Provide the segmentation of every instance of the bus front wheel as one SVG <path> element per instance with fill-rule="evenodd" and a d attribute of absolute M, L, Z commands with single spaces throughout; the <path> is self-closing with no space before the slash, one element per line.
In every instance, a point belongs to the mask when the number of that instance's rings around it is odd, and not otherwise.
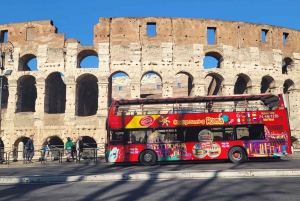
<path fill-rule="evenodd" d="M 140 155 L 140 161 L 142 164 L 142 165 L 146 166 L 150 166 L 155 164 L 156 160 L 156 155 L 153 151 L 149 150 L 147 150 L 143 151 Z"/>
<path fill-rule="evenodd" d="M 231 148 L 228 154 L 228 157 L 231 162 L 236 163 L 244 163 L 242 162 L 246 161 L 247 157 L 245 151 L 240 147 L 235 147 Z"/>

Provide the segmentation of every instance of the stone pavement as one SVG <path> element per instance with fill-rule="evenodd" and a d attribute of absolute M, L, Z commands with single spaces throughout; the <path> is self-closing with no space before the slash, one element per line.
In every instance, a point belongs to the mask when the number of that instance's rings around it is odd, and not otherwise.
<path fill-rule="evenodd" d="M 204 163 L 200 165 L 176 165 L 176 169 L 174 164 L 156 167 L 143 167 L 138 164 L 113 165 L 106 163 L 103 157 L 99 157 L 97 164 L 96 164 L 90 159 L 79 162 L 81 163 L 69 162 L 57 163 L 59 161 L 42 163 L 38 162 L 28 164 L 24 164 L 21 162 L 12 163 L 8 166 L 4 164 L 0 165 L 0 184 L 34 183 L 39 182 L 67 182 L 90 181 L 137 180 L 162 179 L 186 179 L 190 178 L 197 179 L 222 178 L 253 177 L 279 177 L 283 176 L 296 177 L 300 176 L 299 160 L 300 156 L 300 151 L 296 150 L 292 156 L 282 157 L 284 161 L 291 161 L 296 164 L 292 168 L 287 165 L 287 163 L 278 163 L 268 168 L 269 162 L 259 164 L 262 166 L 257 166 L 256 163 L 251 163 L 240 165 L 221 163 L 215 164 Z M 32 170 L 34 172 L 26 171 L 28 170 Z"/>

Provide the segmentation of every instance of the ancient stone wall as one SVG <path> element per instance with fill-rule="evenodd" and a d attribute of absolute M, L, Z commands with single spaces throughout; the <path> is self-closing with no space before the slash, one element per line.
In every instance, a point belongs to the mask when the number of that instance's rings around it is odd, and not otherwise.
<path fill-rule="evenodd" d="M 225 95 L 247 93 L 286 93 L 289 106 L 290 124 L 293 136 L 300 139 L 299 106 L 300 31 L 268 25 L 216 20 L 172 18 L 100 18 L 99 22 L 94 26 L 94 44 L 90 46 L 82 46 L 77 39 L 66 39 L 64 34 L 59 34 L 51 21 L 38 21 L 0 25 L 1 37 L 7 31 L 7 40 L 13 44 L 13 55 L 14 62 L 9 62 L 10 54 L 8 50 L 5 55 L 5 70 L 12 70 L 12 74 L 7 77 L 8 90 L 9 94 L 3 110 L 1 133 L 7 151 L 16 146 L 18 142 L 31 134 L 35 135 L 36 145 L 41 145 L 49 135 L 57 137 L 64 143 L 67 137 L 76 138 L 80 135 L 88 137 L 90 141 L 100 144 L 105 142 L 105 122 L 108 106 L 112 98 L 118 97 L 120 84 L 112 84 L 117 79 L 113 76 L 121 72 L 128 76 L 122 83 L 123 97 L 137 98 L 142 96 L 157 95 L 164 97 L 178 96 L 182 94 L 192 96 L 214 94 L 221 94 Z M 98 68 L 81 68 L 80 63 L 88 56 L 98 56 Z M 152 88 L 152 84 L 142 84 L 142 78 L 149 73 L 156 74 L 160 88 Z M 205 56 L 213 57 L 219 61 L 217 68 L 204 69 L 203 62 Z M 37 58 L 37 71 L 29 71 L 28 62 L 33 58 Z M 208 44 L 207 29 L 214 29 L 214 44 Z M 156 36 L 150 36 L 147 32 L 147 24 L 156 26 Z M 11 47 L 10 43 L 1 40 L 1 50 L 7 50 Z"/>

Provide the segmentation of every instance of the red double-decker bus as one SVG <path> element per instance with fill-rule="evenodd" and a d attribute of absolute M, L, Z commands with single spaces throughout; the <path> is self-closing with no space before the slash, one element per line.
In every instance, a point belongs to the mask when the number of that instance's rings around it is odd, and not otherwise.
<path fill-rule="evenodd" d="M 158 161 L 201 160 L 229 159 L 231 162 L 240 163 L 252 157 L 274 157 L 287 155 L 292 153 L 291 138 L 285 99 L 284 95 L 265 94 L 249 95 L 245 94 L 241 95 L 219 96 L 206 96 L 146 99 L 147 98 L 114 100 L 110 106 L 107 122 L 107 133 L 106 158 L 107 162 L 139 162 L 145 165 L 152 165 Z"/>

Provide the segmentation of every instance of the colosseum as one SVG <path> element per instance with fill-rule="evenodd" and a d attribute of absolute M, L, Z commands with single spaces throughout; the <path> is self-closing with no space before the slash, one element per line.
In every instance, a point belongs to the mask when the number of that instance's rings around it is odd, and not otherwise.
<path fill-rule="evenodd" d="M 50 20 L 5 24 L 0 25 L 1 37 L 0 43 L 2 52 L 1 73 L 3 82 L 2 97 L 2 118 L 1 133 L 6 152 L 15 149 L 22 142 L 26 142 L 30 134 L 34 134 L 36 146 L 41 146 L 47 137 L 51 137 L 56 145 L 64 145 L 67 136 L 76 139 L 79 135 L 84 136 L 84 142 L 102 150 L 106 139 L 105 122 L 109 104 L 113 98 L 165 97 L 186 96 L 220 95 L 270 93 L 285 93 L 288 101 L 288 110 L 294 145 L 299 146 L 300 130 L 299 118 L 300 108 L 298 104 L 299 95 L 300 43 L 300 31 L 286 28 L 260 24 L 217 20 L 173 18 L 100 18 L 98 23 L 94 27 L 93 46 L 84 46 L 76 39 L 67 39 L 64 33 L 57 33 L 57 29 Z M 89 56 L 96 56 L 98 66 L 81 68 L 81 63 Z M 218 61 L 214 68 L 204 68 L 204 61 L 206 57 L 212 57 Z M 30 67 L 29 62 L 35 58 L 37 63 L 35 71 Z M 154 28 L 154 34 L 149 32 L 148 27 Z M 207 37 L 212 30 L 212 40 Z"/>

